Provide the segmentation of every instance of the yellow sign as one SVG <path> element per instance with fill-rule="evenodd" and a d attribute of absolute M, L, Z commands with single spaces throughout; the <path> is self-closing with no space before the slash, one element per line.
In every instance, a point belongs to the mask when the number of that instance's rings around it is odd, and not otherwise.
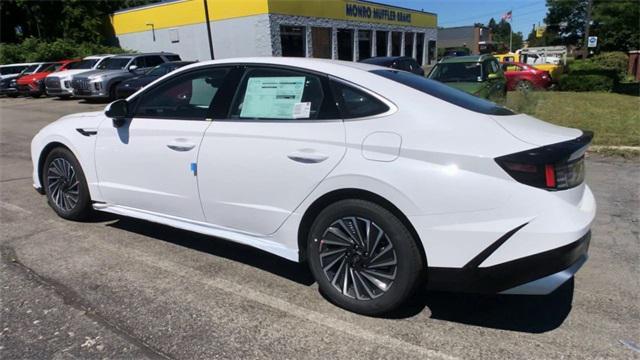
<path fill-rule="evenodd" d="M 536 38 L 542 38 L 546 29 L 546 27 L 537 27 L 536 30 Z"/>
<path fill-rule="evenodd" d="M 275 14 L 325 18 L 360 22 L 435 28 L 437 24 L 437 16 L 434 14 L 363 1 L 349 0 L 243 0 L 240 5 L 238 0 L 208 0 L 209 20 L 214 21 L 240 17 L 267 14 Z M 177 1 L 154 4 L 137 8 L 127 9 L 117 12 L 111 18 L 116 35 L 150 30 L 151 23 L 155 29 L 169 28 L 201 23 L 205 22 L 203 0 L 179 0 Z"/>

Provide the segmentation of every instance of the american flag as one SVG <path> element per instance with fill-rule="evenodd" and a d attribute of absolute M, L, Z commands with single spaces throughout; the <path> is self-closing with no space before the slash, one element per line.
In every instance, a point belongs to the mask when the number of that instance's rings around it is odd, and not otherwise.
<path fill-rule="evenodd" d="M 502 20 L 509 21 L 512 19 L 512 12 L 511 10 L 509 11 L 502 16 Z"/>

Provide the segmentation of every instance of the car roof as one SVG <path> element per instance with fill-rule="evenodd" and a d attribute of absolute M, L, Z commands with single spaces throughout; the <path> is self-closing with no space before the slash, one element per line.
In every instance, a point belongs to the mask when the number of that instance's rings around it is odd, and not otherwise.
<path fill-rule="evenodd" d="M 128 53 L 118 54 L 114 56 L 115 58 L 126 57 L 136 57 L 140 56 L 157 55 L 177 55 L 177 54 L 169 52 L 151 52 L 147 53 Z"/>
<path fill-rule="evenodd" d="M 480 55 L 471 55 L 463 56 L 451 57 L 443 59 L 440 63 L 468 63 L 479 62 L 483 61 L 487 59 L 494 58 L 492 55 L 484 54 Z"/>
<path fill-rule="evenodd" d="M 112 57 L 115 55 L 111 54 L 96 54 L 98 55 L 93 55 L 82 58 L 86 60 L 95 59 L 100 59 L 108 57 Z"/>
<path fill-rule="evenodd" d="M 353 69 L 357 69 L 365 71 L 369 71 L 378 69 L 385 70 L 389 68 L 376 65 L 359 62 L 314 58 L 288 57 L 241 57 L 239 58 L 229 58 L 217 60 L 210 60 L 197 62 L 193 64 L 182 67 L 179 71 L 210 65 L 237 64 L 275 65 L 280 65 L 284 66 L 297 67 L 310 71 L 316 71 L 328 74 L 332 74 L 348 72 Z"/>
<path fill-rule="evenodd" d="M 360 62 L 364 63 L 375 64 L 388 64 L 401 59 L 411 59 L 410 57 L 404 56 L 386 56 L 382 57 L 374 57 L 365 59 L 360 61 Z"/>
<path fill-rule="evenodd" d="M 41 64 L 38 62 L 34 62 L 32 63 L 20 63 L 6 64 L 0 65 L 0 67 L 4 67 L 21 66 L 28 66 Z"/>

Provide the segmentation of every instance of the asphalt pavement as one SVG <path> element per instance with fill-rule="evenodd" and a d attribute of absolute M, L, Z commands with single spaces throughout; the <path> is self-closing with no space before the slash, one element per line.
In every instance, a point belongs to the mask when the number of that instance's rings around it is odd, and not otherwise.
<path fill-rule="evenodd" d="M 181 359 L 240 358 L 317 359 L 343 358 L 374 359 L 411 359 L 599 358 L 640 359 L 640 162 L 592 155 L 587 160 L 587 179 L 598 201 L 598 213 L 592 232 L 590 259 L 574 279 L 549 296 L 486 296 L 428 292 L 422 291 L 404 309 L 384 318 L 364 317 L 337 308 L 322 297 L 306 267 L 232 242 L 129 218 L 104 214 L 84 224 L 59 219 L 32 187 L 29 142 L 38 129 L 66 114 L 103 109 L 104 104 L 91 104 L 75 100 L 1 98 L 0 111 L 0 359 L 146 358 Z"/>

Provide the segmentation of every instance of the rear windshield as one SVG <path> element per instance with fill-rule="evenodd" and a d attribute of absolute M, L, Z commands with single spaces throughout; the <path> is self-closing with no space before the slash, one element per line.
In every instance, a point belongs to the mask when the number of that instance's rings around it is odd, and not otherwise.
<path fill-rule="evenodd" d="M 478 82 L 483 80 L 481 63 L 472 63 L 438 63 L 429 75 L 429 78 L 443 82 Z"/>
<path fill-rule="evenodd" d="M 98 60 L 99 59 L 88 59 L 73 63 L 72 63 L 67 66 L 67 69 L 90 69 L 95 65 Z"/>
<path fill-rule="evenodd" d="M 370 72 L 375 74 L 392 80 L 445 101 L 472 111 L 484 114 L 493 115 L 515 115 L 512 111 L 487 100 L 475 96 L 433 80 L 427 79 L 421 76 L 411 73 L 389 69 L 391 70 L 371 70 Z"/>
<path fill-rule="evenodd" d="M 100 64 L 97 69 L 106 70 L 118 70 L 122 69 L 128 64 L 131 59 L 132 58 L 109 58 L 100 63 Z"/>

